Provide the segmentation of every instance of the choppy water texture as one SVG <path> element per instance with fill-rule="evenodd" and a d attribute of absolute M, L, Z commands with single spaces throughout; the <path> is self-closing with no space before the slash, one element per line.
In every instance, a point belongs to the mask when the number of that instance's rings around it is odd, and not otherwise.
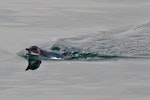
<path fill-rule="evenodd" d="M 90 60 L 98 59 L 123 58 L 150 58 L 150 23 L 145 23 L 147 24 L 142 24 L 132 29 L 125 31 L 116 33 L 114 32 L 108 32 L 104 31 L 97 33 L 86 35 L 71 38 L 67 38 L 61 39 L 55 43 L 52 47 L 48 47 L 52 50 L 59 53 L 72 56 L 72 59 L 79 59 L 77 60 L 85 59 L 83 60 L 89 59 L 87 60 L 92 59 Z"/>

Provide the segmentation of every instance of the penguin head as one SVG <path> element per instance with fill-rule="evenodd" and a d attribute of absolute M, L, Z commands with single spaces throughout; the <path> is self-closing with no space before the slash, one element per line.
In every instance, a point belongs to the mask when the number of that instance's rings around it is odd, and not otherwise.
<path fill-rule="evenodd" d="M 37 46 L 32 46 L 28 48 L 25 49 L 29 52 L 27 53 L 39 55 L 41 54 L 41 49 Z"/>

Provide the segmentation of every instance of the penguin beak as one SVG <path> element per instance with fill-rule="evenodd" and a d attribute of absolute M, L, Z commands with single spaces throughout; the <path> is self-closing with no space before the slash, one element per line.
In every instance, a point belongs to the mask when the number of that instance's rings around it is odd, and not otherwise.
<path fill-rule="evenodd" d="M 30 53 L 30 49 L 28 48 L 24 49 L 29 53 Z"/>
<path fill-rule="evenodd" d="M 24 49 L 28 51 L 29 51 L 29 48 Z"/>

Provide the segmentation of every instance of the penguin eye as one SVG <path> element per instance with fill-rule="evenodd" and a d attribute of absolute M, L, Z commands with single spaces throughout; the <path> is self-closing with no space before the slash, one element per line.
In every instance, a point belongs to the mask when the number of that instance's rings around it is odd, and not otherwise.
<path fill-rule="evenodd" d="M 33 48 L 33 51 L 37 51 L 37 49 L 35 48 Z"/>

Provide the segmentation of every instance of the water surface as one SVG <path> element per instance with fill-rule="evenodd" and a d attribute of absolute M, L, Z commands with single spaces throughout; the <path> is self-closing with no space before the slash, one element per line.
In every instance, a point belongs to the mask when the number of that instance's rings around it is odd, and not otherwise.
<path fill-rule="evenodd" d="M 149 68 L 150 44 L 149 25 L 150 20 L 149 18 L 150 14 L 147 12 L 150 8 L 150 4 L 149 0 L 128 0 L 124 1 L 114 0 L 53 0 L 44 0 L 40 1 L 34 0 L 15 0 L 11 1 L 5 0 L 1 0 L 0 7 L 0 57 L 0 97 L 6 100 L 14 99 L 17 100 L 31 100 L 35 99 L 39 100 L 43 99 L 47 100 L 51 99 L 60 100 L 58 99 L 67 100 L 120 100 L 148 100 L 150 97 L 149 89 L 150 85 Z M 57 46 L 61 48 L 60 50 L 56 51 L 62 53 L 64 48 L 70 51 L 72 46 L 74 51 L 79 50 L 78 54 L 87 53 L 94 53 L 105 56 L 117 56 L 120 58 L 116 60 L 109 60 L 89 61 L 85 60 L 71 61 L 44 61 L 39 69 L 35 71 L 24 71 L 27 65 L 27 61 L 15 54 L 31 45 L 38 45 L 47 50 L 51 50 L 51 47 Z M 119 57 L 132 57 L 134 59 L 123 59 Z"/>

